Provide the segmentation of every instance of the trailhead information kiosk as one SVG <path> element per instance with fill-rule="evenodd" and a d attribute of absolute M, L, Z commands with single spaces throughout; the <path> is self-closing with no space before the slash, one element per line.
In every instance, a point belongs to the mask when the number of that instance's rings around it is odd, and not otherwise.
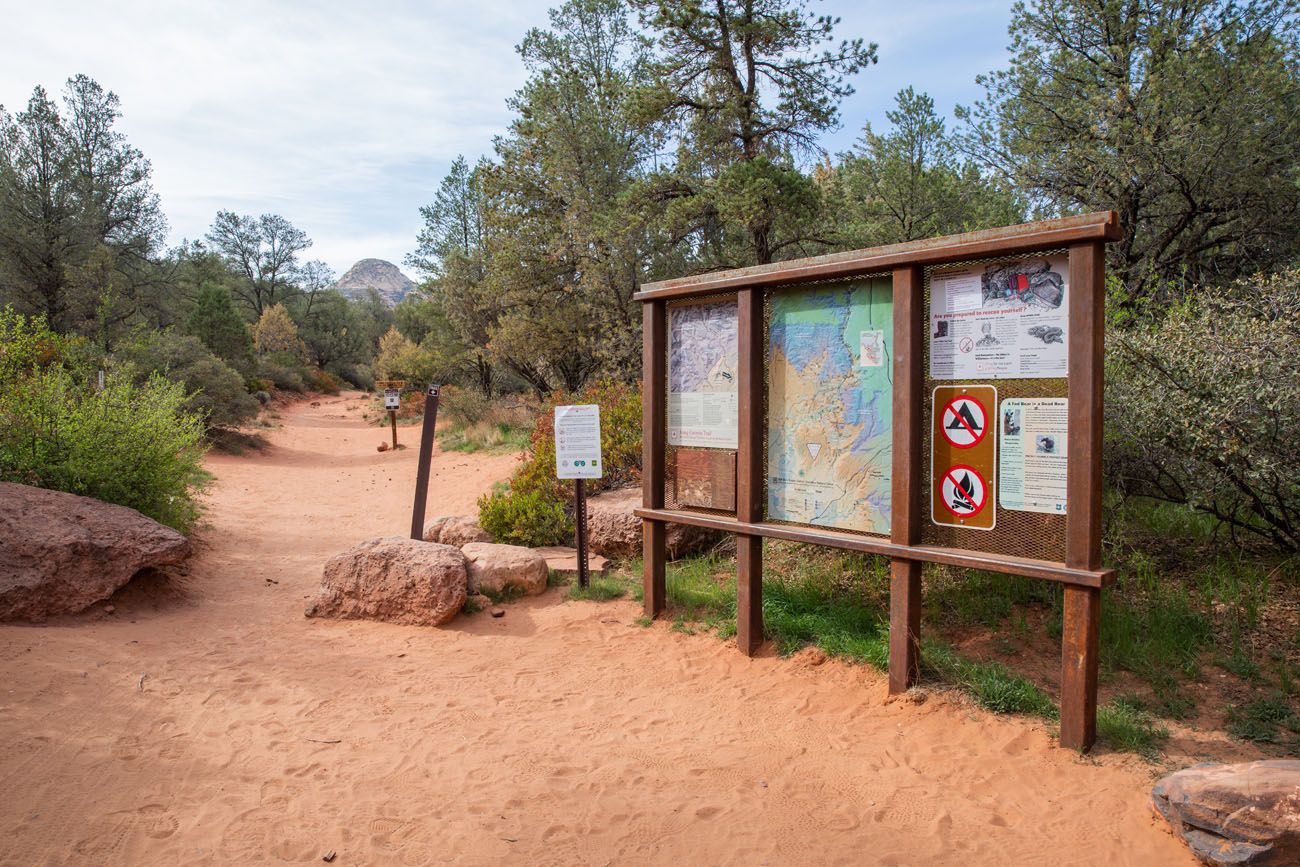
<path fill-rule="evenodd" d="M 738 647 L 751 656 L 762 641 L 762 538 L 768 537 L 881 554 L 891 558 L 889 686 L 892 693 L 906 691 L 918 679 L 922 563 L 933 562 L 1055 581 L 1064 585 L 1061 715 L 1061 745 L 1087 751 L 1095 740 L 1100 592 L 1115 576 L 1100 565 L 1104 243 L 1119 238 L 1117 217 L 1105 212 L 645 284 L 642 288 L 644 392 L 643 498 L 645 611 L 652 618 L 665 609 L 665 523 L 676 522 L 727 531 L 737 535 Z"/>

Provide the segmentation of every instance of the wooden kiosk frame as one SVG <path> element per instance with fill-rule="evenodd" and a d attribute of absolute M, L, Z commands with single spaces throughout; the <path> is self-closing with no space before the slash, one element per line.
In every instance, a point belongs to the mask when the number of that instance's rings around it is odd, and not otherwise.
<path fill-rule="evenodd" d="M 664 611 L 666 524 L 672 521 L 736 534 L 738 643 L 741 652 L 752 656 L 762 642 L 762 538 L 775 538 L 885 555 L 891 558 L 889 692 L 904 692 L 918 680 L 922 563 L 931 562 L 1056 581 L 1064 585 L 1060 742 L 1064 747 L 1085 751 L 1095 742 L 1100 591 L 1114 581 L 1114 572 L 1100 564 L 1104 314 L 1104 243 L 1120 238 L 1115 212 L 1103 212 L 645 284 L 633 298 L 643 303 L 643 497 L 644 613 L 653 618 Z M 1064 562 L 921 544 L 926 494 L 922 425 L 926 378 L 922 367 L 927 329 L 924 292 L 925 268 L 971 260 L 1019 256 L 1068 249 L 1068 433 Z M 765 521 L 765 365 L 764 293 L 768 290 L 797 289 L 814 283 L 893 274 L 892 519 L 889 538 Z M 738 429 L 735 516 L 665 508 L 666 444 L 667 302 L 722 293 L 736 293 L 738 338 Z"/>

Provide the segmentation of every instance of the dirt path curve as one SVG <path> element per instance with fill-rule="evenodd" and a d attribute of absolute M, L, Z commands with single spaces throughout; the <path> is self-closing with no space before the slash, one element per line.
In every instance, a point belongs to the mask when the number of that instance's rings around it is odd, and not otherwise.
<path fill-rule="evenodd" d="M 745 659 L 715 638 L 637 627 L 635 603 L 566 603 L 560 590 L 511 606 L 505 618 L 462 617 L 444 629 L 306 620 L 301 613 L 325 558 L 358 540 L 406 528 L 415 452 L 375 453 L 381 433 L 359 421 L 355 399 L 292 407 L 266 453 L 209 459 L 217 478 L 202 548 L 186 578 L 127 588 L 112 616 L 99 612 L 38 627 L 0 626 L 0 864 L 265 864 L 316 861 L 334 849 L 337 864 L 1051 864 L 1191 864 L 1185 849 L 1150 819 L 1145 804 L 1151 771 L 1132 757 L 1081 759 L 1055 749 L 1041 725 L 987 715 L 949 697 L 885 703 L 883 679 L 869 670 L 807 660 Z M 514 458 L 436 454 L 430 514 L 469 512 L 477 495 L 508 474 Z"/>

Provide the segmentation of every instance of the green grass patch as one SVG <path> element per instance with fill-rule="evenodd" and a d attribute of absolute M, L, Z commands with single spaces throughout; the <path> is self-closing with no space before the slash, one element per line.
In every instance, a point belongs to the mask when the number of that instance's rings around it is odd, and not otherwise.
<path fill-rule="evenodd" d="M 616 576 L 608 576 L 602 577 L 592 576 L 589 581 L 589 586 L 585 588 L 581 587 L 575 582 L 569 585 L 569 598 L 575 600 L 608 601 L 621 598 L 627 595 L 629 588 L 626 582 Z"/>
<path fill-rule="evenodd" d="M 1160 746 L 1169 736 L 1169 732 L 1146 708 L 1144 703 L 1136 696 L 1119 696 L 1110 703 L 1097 707 L 1097 731 L 1099 739 L 1117 751 L 1135 752 L 1150 760 L 1156 760 Z"/>
<path fill-rule="evenodd" d="M 530 446 L 531 424 L 520 426 L 505 422 L 482 422 L 470 425 L 449 425 L 439 430 L 437 435 L 441 450 L 467 453 L 511 453 L 522 452 Z"/>
<path fill-rule="evenodd" d="M 922 667 L 939 679 L 956 685 L 970 693 L 982 707 L 997 713 L 1023 714 L 1053 719 L 1058 716 L 1056 705 L 1048 695 L 1031 682 L 997 662 L 979 662 L 960 657 L 951 647 L 939 642 L 925 642 L 922 653 Z"/>
<path fill-rule="evenodd" d="M 512 602 L 523 597 L 525 594 L 524 588 L 512 585 L 507 585 L 501 590 L 497 590 L 486 588 L 482 588 L 480 592 L 487 597 L 495 604 L 499 604 Z"/>
<path fill-rule="evenodd" d="M 1228 710 L 1228 732 L 1236 738 L 1261 743 L 1279 743 L 1283 741 L 1283 730 L 1292 734 L 1300 734 L 1300 716 L 1293 709 L 1283 694 L 1276 694 L 1241 706 L 1231 705 Z"/>

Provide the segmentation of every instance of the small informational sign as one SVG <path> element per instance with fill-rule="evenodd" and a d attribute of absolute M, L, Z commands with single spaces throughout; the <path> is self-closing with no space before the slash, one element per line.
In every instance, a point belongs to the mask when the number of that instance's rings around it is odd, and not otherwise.
<path fill-rule="evenodd" d="M 930 378 L 944 380 L 1066 377 L 1067 371 L 1068 312 L 1068 257 L 1054 256 L 936 271 L 931 277 L 930 354 Z"/>
<path fill-rule="evenodd" d="M 668 314 L 668 441 L 670 445 L 735 449 L 738 441 L 738 393 L 737 389 L 738 345 L 738 306 L 735 300 L 699 303 L 669 307 Z"/>
<path fill-rule="evenodd" d="M 597 479 L 602 477 L 602 465 L 599 405 L 570 405 L 556 407 L 554 417 L 557 479 Z"/>
<path fill-rule="evenodd" d="M 999 413 L 1000 451 L 999 504 L 1003 509 L 1054 514 L 1066 514 L 1068 403 L 1067 398 L 1018 398 L 1003 400 Z"/>
<path fill-rule="evenodd" d="M 937 525 L 986 530 L 993 529 L 997 520 L 993 488 L 997 462 L 997 437 L 992 431 L 998 391 L 991 385 L 943 386 L 934 389 L 932 400 L 931 520 Z"/>
<path fill-rule="evenodd" d="M 395 410 L 400 409 L 401 401 L 400 390 L 392 388 L 385 389 L 384 396 L 384 408 L 387 410 Z"/>

